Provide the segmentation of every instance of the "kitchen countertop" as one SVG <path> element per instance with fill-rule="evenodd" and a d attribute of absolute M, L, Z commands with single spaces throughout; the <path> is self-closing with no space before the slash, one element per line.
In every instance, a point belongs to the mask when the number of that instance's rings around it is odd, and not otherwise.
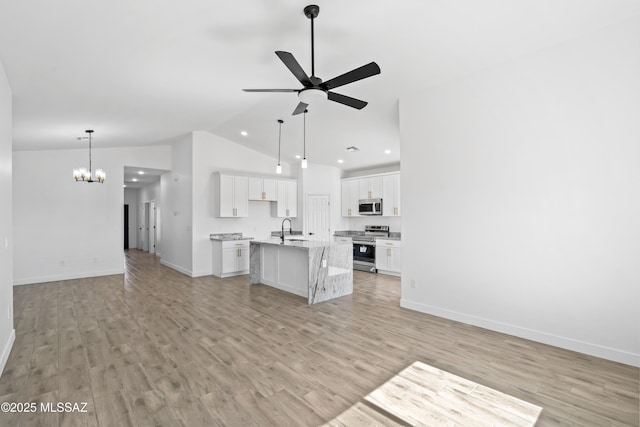
<path fill-rule="evenodd" d="M 217 233 L 213 234 L 210 234 L 210 240 L 224 241 L 245 240 L 252 240 L 255 238 L 251 237 L 247 237 L 242 235 L 244 234 L 240 233 Z"/>
<path fill-rule="evenodd" d="M 346 230 L 339 231 L 335 231 L 334 234 L 335 237 L 357 237 L 365 235 L 364 231 Z M 378 239 L 394 240 L 401 241 L 401 232 L 390 232 L 388 237 L 375 237 Z"/>
<path fill-rule="evenodd" d="M 251 244 L 265 244 L 304 249 L 327 247 L 331 246 L 344 245 L 348 243 L 345 243 L 328 241 L 308 240 L 296 240 L 286 239 L 283 244 L 279 238 L 272 238 L 274 239 L 262 240 L 255 240 L 251 241 Z"/>

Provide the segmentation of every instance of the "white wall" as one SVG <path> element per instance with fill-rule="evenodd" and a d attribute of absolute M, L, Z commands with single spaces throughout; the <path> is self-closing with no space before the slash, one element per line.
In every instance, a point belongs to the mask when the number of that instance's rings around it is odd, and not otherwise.
<path fill-rule="evenodd" d="M 14 285 L 123 273 L 123 177 L 125 164 L 135 164 L 141 167 L 171 169 L 170 146 L 145 147 L 94 149 L 92 159 L 95 167 L 103 168 L 108 176 L 105 183 L 74 182 L 70 171 L 88 162 L 88 149 L 41 151 L 17 151 L 13 153 L 13 205 L 14 227 Z"/>
<path fill-rule="evenodd" d="M 403 251 L 402 306 L 634 365 L 640 365 L 640 220 L 640 104 L 640 19 L 636 19 L 453 82 L 402 96 L 400 107 L 402 166 Z"/>
<path fill-rule="evenodd" d="M 129 228 L 128 232 L 129 236 L 129 248 L 131 249 L 138 248 L 138 211 L 139 207 L 138 196 L 138 189 L 128 188 L 124 188 L 124 204 L 129 205 Z"/>
<path fill-rule="evenodd" d="M 348 222 L 347 230 L 364 231 L 365 225 L 386 225 L 390 227 L 390 232 L 401 232 L 402 220 L 402 216 L 396 217 L 368 216 L 364 216 L 362 217 L 352 217 L 346 218 Z"/>
<path fill-rule="evenodd" d="M 190 134 L 171 146 L 173 169 L 168 173 L 162 174 L 160 183 L 161 197 L 164 203 L 161 225 L 162 242 L 161 247 L 161 263 L 188 275 L 192 275 L 192 231 L 193 225 L 192 214 L 193 210 L 192 201 L 192 177 L 193 173 L 192 156 L 192 135 Z"/>
<path fill-rule="evenodd" d="M 13 223 L 12 205 L 12 93 L 2 64 L 0 61 L 0 376 L 3 370 L 15 339 L 15 332 L 13 322 L 13 243 L 12 227 Z"/>
<path fill-rule="evenodd" d="M 192 276 L 212 275 L 212 244 L 208 236 L 213 233 L 238 232 L 261 239 L 269 236 L 271 231 L 280 230 L 282 220 L 271 216 L 271 202 L 249 202 L 249 218 L 214 218 L 213 213 L 213 197 L 217 194 L 212 185 L 212 173 L 221 170 L 232 170 L 257 175 L 277 177 L 274 170 L 278 160 L 207 132 L 197 131 L 192 133 L 193 139 L 193 262 Z M 291 168 L 287 163 L 281 162 L 283 172 L 281 177 L 291 177 Z M 300 200 L 297 205 L 300 211 Z"/>

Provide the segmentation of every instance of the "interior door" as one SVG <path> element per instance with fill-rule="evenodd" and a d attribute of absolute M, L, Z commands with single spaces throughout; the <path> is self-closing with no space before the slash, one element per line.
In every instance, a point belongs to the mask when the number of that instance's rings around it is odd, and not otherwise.
<path fill-rule="evenodd" d="M 150 216 L 150 205 L 148 202 L 144 202 L 143 219 L 144 217 L 143 226 L 143 250 L 149 252 L 149 238 Z"/>
<path fill-rule="evenodd" d="M 307 233 L 310 240 L 331 240 L 330 231 L 330 196 L 325 194 L 326 195 L 307 195 Z"/>
<path fill-rule="evenodd" d="M 124 250 L 129 249 L 129 206 L 128 204 L 124 204 L 124 223 L 123 227 L 124 233 Z"/>
<path fill-rule="evenodd" d="M 145 231 L 147 227 L 147 218 L 145 204 L 144 202 L 141 202 L 139 207 L 138 226 L 138 237 L 139 247 L 141 250 L 148 251 L 148 242 L 145 238 Z"/>
<path fill-rule="evenodd" d="M 149 204 L 149 253 L 155 253 L 156 231 L 156 220 L 155 209 L 156 211 L 155 201 L 151 201 Z"/>

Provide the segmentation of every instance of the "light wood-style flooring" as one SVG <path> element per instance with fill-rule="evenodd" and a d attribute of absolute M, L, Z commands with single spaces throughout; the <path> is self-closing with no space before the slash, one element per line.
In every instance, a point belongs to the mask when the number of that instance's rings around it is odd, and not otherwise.
<path fill-rule="evenodd" d="M 639 369 L 400 308 L 400 279 L 354 271 L 354 295 L 308 307 L 305 299 L 261 285 L 250 286 L 248 276 L 220 279 L 211 276 L 193 279 L 161 265 L 155 257 L 137 250 L 126 252 L 126 274 L 14 287 L 16 341 L 0 381 L 0 402 L 87 402 L 87 413 L 0 413 L 0 426 L 96 426 L 218 426 L 316 426 L 333 419 L 417 360 L 544 408 L 537 426 L 639 426 Z"/>

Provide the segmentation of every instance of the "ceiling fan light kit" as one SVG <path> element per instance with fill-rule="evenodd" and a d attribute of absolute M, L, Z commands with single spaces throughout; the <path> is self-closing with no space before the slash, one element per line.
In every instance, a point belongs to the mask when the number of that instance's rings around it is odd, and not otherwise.
<path fill-rule="evenodd" d="M 104 183 L 106 176 L 105 172 L 101 169 L 97 169 L 94 176 L 92 169 L 91 146 L 92 140 L 92 136 L 93 130 L 87 130 L 85 132 L 90 136 L 86 137 L 78 137 L 79 140 L 85 139 L 89 139 L 89 168 L 88 170 L 84 167 L 73 169 L 73 176 L 76 182 L 81 181 L 90 183 L 97 182 Z"/>
<path fill-rule="evenodd" d="M 358 109 L 364 108 L 368 102 L 330 91 L 344 85 L 376 75 L 381 72 L 379 67 L 374 61 L 336 77 L 325 82 L 315 75 L 314 23 L 319 13 L 319 5 L 307 5 L 303 11 L 305 15 L 311 22 L 311 76 L 307 75 L 293 55 L 289 52 L 281 51 L 274 52 L 303 86 L 301 89 L 242 89 L 247 92 L 298 92 L 299 103 L 291 115 L 302 114 L 308 106 L 326 99 Z"/>
<path fill-rule="evenodd" d="M 308 105 L 312 105 L 316 103 L 326 101 L 328 98 L 328 93 L 320 89 L 311 88 L 309 89 L 304 89 L 300 91 L 298 95 L 300 102 L 304 103 Z"/>

